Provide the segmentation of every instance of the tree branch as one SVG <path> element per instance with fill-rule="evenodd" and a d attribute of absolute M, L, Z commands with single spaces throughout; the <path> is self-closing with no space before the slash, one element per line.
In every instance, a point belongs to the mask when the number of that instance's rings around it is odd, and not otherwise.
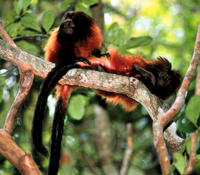
<path fill-rule="evenodd" d="M 20 74 L 21 85 L 17 95 L 13 104 L 7 116 L 6 121 L 4 127 L 4 128 L 10 135 L 12 132 L 14 123 L 17 117 L 17 115 L 32 85 L 34 79 L 34 75 L 31 70 L 24 70 L 19 68 Z M 17 48 L 16 44 L 13 41 L 7 33 L 4 28 L 3 25 L 2 21 L 0 19 L 0 36 L 8 43 Z"/>
<path fill-rule="evenodd" d="M 194 132 L 190 135 L 191 140 L 190 153 L 190 157 L 189 164 L 187 168 L 184 173 L 184 175 L 186 175 L 191 174 L 197 162 L 198 162 L 196 158 L 196 154 L 197 142 L 197 132 L 198 131 Z"/>
<path fill-rule="evenodd" d="M 0 154 L 2 155 L 8 160 L 24 175 L 41 175 L 41 173 L 38 168 L 33 159 L 32 158 L 31 153 L 27 151 L 25 152 L 17 145 L 13 139 L 4 129 L 0 129 Z"/>
<path fill-rule="evenodd" d="M 199 25 L 196 40 L 195 47 L 192 59 L 189 66 L 188 70 L 180 88 L 177 95 L 175 102 L 168 111 L 157 120 L 153 123 L 153 127 L 154 141 L 158 154 L 160 162 L 163 175 L 167 174 L 170 168 L 170 163 L 168 154 L 166 146 L 163 135 L 163 130 L 165 126 L 174 119 L 177 114 L 179 113 L 182 108 L 184 104 L 186 93 L 188 91 L 191 81 L 192 81 L 200 59 L 200 23 Z M 174 146 L 175 149 L 177 149 L 177 145 L 176 147 Z"/>
<path fill-rule="evenodd" d="M 14 123 L 17 117 L 19 110 L 20 110 L 23 103 L 32 85 L 34 79 L 34 75 L 30 69 L 29 71 L 27 71 L 22 74 L 21 75 L 21 85 L 17 95 L 14 102 L 13 103 L 10 110 L 7 115 L 4 127 L 4 128 L 10 135 L 12 132 Z"/>
<path fill-rule="evenodd" d="M 164 114 L 164 110 L 159 106 L 159 102 L 157 97 L 150 92 L 142 82 L 132 77 L 122 76 L 120 75 L 101 72 L 91 70 L 77 69 L 72 69 L 58 82 L 61 84 L 75 85 L 83 87 L 88 87 L 93 89 L 106 90 L 104 91 L 114 92 L 126 95 L 131 98 L 136 100 L 144 106 L 153 120 L 157 119 Z M 1 58 L 11 62 L 15 65 L 19 67 L 24 70 L 32 69 L 33 73 L 43 78 L 45 78 L 47 74 L 54 66 L 54 64 L 43 60 L 35 56 L 29 54 L 21 50 L 10 45 L 2 40 L 0 40 L 0 56 Z M 167 140 L 172 141 L 177 144 L 183 141 L 181 138 L 176 135 L 176 128 L 175 124 L 171 124 L 165 132 Z"/>
<path fill-rule="evenodd" d="M 117 170 L 113 164 L 113 162 L 112 149 L 111 151 L 112 146 L 110 136 L 110 123 L 109 118 L 107 113 L 108 112 L 99 105 L 97 103 L 94 107 L 95 115 L 95 123 L 97 131 L 97 148 L 99 155 L 100 160 L 102 168 L 104 172 L 104 174 L 114 175 L 118 175 L 119 174 L 117 171 Z"/>
<path fill-rule="evenodd" d="M 125 151 L 125 154 L 121 170 L 120 171 L 120 175 L 125 175 L 127 171 L 129 165 L 129 161 L 130 161 L 133 150 L 132 139 L 133 132 L 132 125 L 133 124 L 129 123 L 125 126 L 127 127 L 127 136 L 128 134 L 127 141 L 127 147 Z"/>

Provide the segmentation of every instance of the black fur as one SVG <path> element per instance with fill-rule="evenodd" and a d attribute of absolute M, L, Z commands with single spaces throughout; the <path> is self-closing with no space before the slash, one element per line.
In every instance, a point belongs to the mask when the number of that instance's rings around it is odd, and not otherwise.
<path fill-rule="evenodd" d="M 151 92 L 163 100 L 165 100 L 170 97 L 173 93 L 176 93 L 180 86 L 182 81 L 182 78 L 179 72 L 174 70 L 171 70 L 171 64 L 167 59 L 163 58 L 160 57 L 156 63 L 154 61 L 151 65 L 150 63 L 146 69 L 141 68 L 137 68 L 134 66 L 138 72 L 141 76 L 140 78 L 137 78 L 142 81 Z"/>
<path fill-rule="evenodd" d="M 48 151 L 43 144 L 42 137 L 42 124 L 44 116 L 45 108 L 47 103 L 47 99 L 52 90 L 56 85 L 63 75 L 65 75 L 68 71 L 69 70 L 73 68 L 77 68 L 80 66 L 79 65 L 75 63 L 71 65 L 63 65 L 62 62 L 60 62 L 56 64 L 55 68 L 54 68 L 49 72 L 42 85 L 42 87 L 39 94 L 36 105 L 33 118 L 31 134 L 33 144 L 36 150 L 43 155 L 47 157 L 48 157 L 49 154 Z"/>
<path fill-rule="evenodd" d="M 62 137 L 63 133 L 64 121 L 66 109 L 66 106 L 63 106 L 63 99 L 61 98 L 59 99 L 58 99 L 55 110 L 52 129 L 51 141 L 50 156 L 50 160 L 48 170 L 48 175 L 56 175 L 58 171 L 59 165 L 60 156 L 61 146 Z"/>
<path fill-rule="evenodd" d="M 92 37 L 92 35 L 91 26 L 94 25 L 94 20 L 83 12 L 67 12 L 65 15 L 63 20 L 60 26 L 57 37 L 58 41 L 64 45 L 66 42 L 67 40 L 67 43 L 71 43 L 72 45 L 77 42 L 80 41 L 84 42 L 83 43 L 87 41 L 87 36 Z M 67 20 L 74 24 L 74 27 L 67 27 L 74 31 L 70 34 L 72 35 L 67 34 L 64 32 L 66 29 L 65 25 Z M 73 49 L 73 46 L 72 47 Z"/>

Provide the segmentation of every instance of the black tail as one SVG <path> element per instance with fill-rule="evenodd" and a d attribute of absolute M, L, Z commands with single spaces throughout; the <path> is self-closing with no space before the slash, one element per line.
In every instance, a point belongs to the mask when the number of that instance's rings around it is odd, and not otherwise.
<path fill-rule="evenodd" d="M 62 137 L 63 133 L 64 122 L 66 107 L 67 109 L 67 102 L 65 106 L 65 102 L 62 100 L 66 100 L 60 97 L 57 102 L 54 117 L 52 129 L 51 142 L 50 156 L 50 160 L 48 170 L 48 175 L 57 175 L 57 174 L 59 167 L 60 154 Z"/>
<path fill-rule="evenodd" d="M 44 115 L 45 108 L 47 103 L 47 99 L 50 93 L 55 86 L 62 77 L 64 75 L 71 69 L 73 68 L 77 68 L 80 66 L 76 63 L 69 65 L 65 65 L 61 62 L 56 64 L 55 68 L 52 69 L 48 74 L 44 81 L 41 89 L 39 94 L 35 109 L 33 118 L 31 134 L 32 140 L 32 142 L 36 150 L 43 155 L 47 157 L 48 157 L 49 154 L 47 149 L 46 148 L 43 144 L 42 137 L 42 126 Z"/>

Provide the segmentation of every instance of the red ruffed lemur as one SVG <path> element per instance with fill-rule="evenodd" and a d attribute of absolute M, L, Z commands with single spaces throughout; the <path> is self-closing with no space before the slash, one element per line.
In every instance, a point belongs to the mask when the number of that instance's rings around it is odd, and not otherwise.
<path fill-rule="evenodd" d="M 139 55 L 120 55 L 116 49 L 109 49 L 108 52 L 110 56 L 110 60 L 105 57 L 102 57 L 98 60 L 94 57 L 89 58 L 90 63 L 93 70 L 98 70 L 99 65 L 103 67 L 103 71 L 116 74 L 127 76 L 134 77 L 138 79 L 144 83 L 147 88 L 161 100 L 165 100 L 169 98 L 169 97 L 177 92 L 182 82 L 182 78 L 179 72 L 171 69 L 171 63 L 167 59 L 160 57 L 154 61 L 149 61 L 144 59 Z M 138 104 L 138 102 L 130 98 L 125 95 L 119 94 L 112 92 L 108 92 L 99 90 L 95 90 L 97 94 L 106 99 L 106 101 L 114 105 L 121 104 L 123 108 L 127 111 L 133 110 Z"/>
<path fill-rule="evenodd" d="M 48 152 L 42 142 L 42 126 L 44 115 L 45 108 L 47 103 L 47 99 L 49 95 L 52 90 L 56 85 L 59 80 L 68 70 L 72 68 L 76 68 L 80 67 L 78 62 L 84 62 L 84 68 L 85 64 L 90 65 L 90 63 L 87 59 L 92 56 L 98 59 L 104 55 L 109 58 L 109 54 L 101 54 L 102 37 L 101 32 L 99 28 L 91 17 L 82 12 L 79 11 L 75 12 L 66 12 L 63 20 L 60 26 L 54 30 L 49 38 L 45 47 L 45 60 L 52 62 L 57 64 L 48 74 L 44 81 L 38 97 L 34 113 L 31 132 L 32 142 L 36 150 L 45 156 L 48 156 Z M 51 140 L 50 155 L 50 160 L 49 164 L 48 173 L 52 175 L 57 174 L 58 169 L 59 165 L 60 153 L 63 130 L 65 114 L 67 106 L 68 100 L 72 91 L 72 90 L 76 88 L 75 86 L 61 85 L 57 85 L 57 102 L 53 121 L 52 130 Z"/>
<path fill-rule="evenodd" d="M 45 60 L 56 63 L 56 66 L 48 74 L 43 83 L 37 102 L 34 114 L 31 134 L 33 143 L 37 151 L 46 156 L 48 156 L 48 152 L 42 142 L 42 124 L 47 98 L 50 93 L 61 77 L 71 68 L 84 67 L 86 63 L 92 70 L 98 70 L 100 66 L 105 72 L 134 77 L 143 82 L 150 91 L 162 100 L 165 100 L 177 91 L 180 86 L 182 79 L 178 71 L 171 70 L 171 63 L 166 59 L 161 57 L 154 61 L 148 61 L 144 59 L 139 55 L 133 56 L 120 55 L 116 50 L 110 49 L 107 54 L 101 54 L 100 50 L 102 42 L 102 38 L 100 33 L 100 29 L 97 27 L 92 18 L 82 12 L 67 12 L 64 19 L 59 28 L 55 29 L 48 41 L 45 47 Z M 48 174 L 57 174 L 59 164 L 61 144 L 65 113 L 70 95 L 74 88 L 78 88 L 75 86 L 63 85 L 57 85 L 57 102 L 53 121 L 51 142 L 50 155 L 50 160 Z M 129 111 L 135 108 L 139 104 L 136 101 L 124 95 L 115 93 L 98 90 L 95 90 L 98 94 L 114 105 L 121 103 L 125 110 Z"/>

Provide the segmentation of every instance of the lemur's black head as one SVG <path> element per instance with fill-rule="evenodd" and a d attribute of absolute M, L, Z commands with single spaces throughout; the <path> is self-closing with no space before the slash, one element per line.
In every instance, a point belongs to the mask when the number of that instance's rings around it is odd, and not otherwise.
<path fill-rule="evenodd" d="M 91 29 L 93 25 L 96 25 L 93 19 L 88 15 L 83 12 L 79 11 L 74 12 L 70 11 L 68 12 L 66 12 L 64 16 L 61 24 L 59 29 L 57 37 L 59 42 L 63 43 L 71 41 L 74 42 L 81 41 L 86 42 L 87 38 L 87 37 L 92 35 L 92 31 Z"/>

